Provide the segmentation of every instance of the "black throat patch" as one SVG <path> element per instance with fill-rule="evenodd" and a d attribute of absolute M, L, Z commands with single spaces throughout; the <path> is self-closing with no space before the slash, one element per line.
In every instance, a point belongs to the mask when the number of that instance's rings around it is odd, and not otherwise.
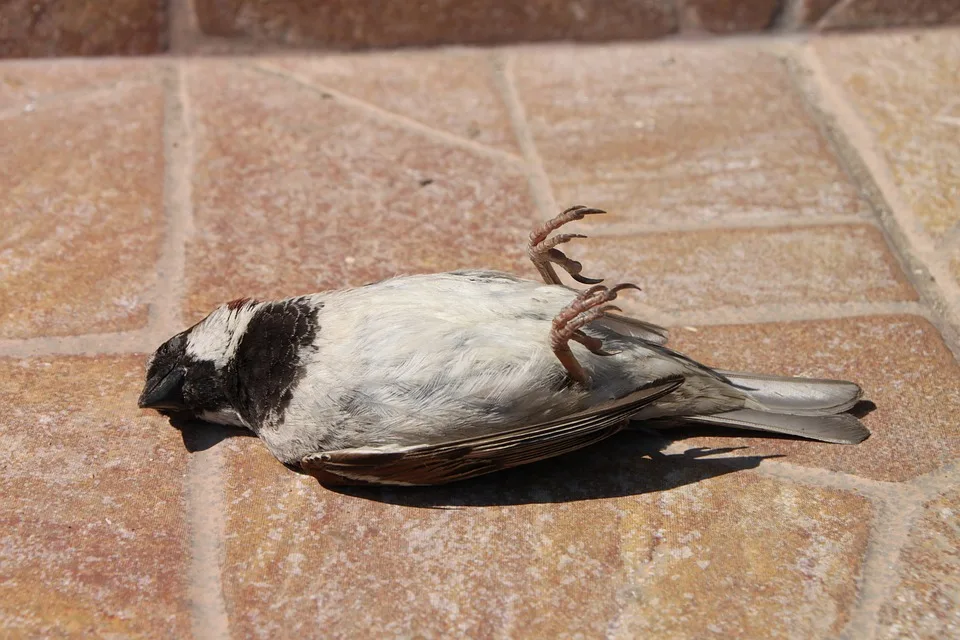
<path fill-rule="evenodd" d="M 290 405 L 293 392 L 305 372 L 300 358 L 309 350 L 320 328 L 316 316 L 323 304 L 311 304 L 302 298 L 262 304 L 249 322 L 240 341 L 231 366 L 230 376 L 236 385 L 237 410 L 250 425 L 256 428 L 277 426 L 283 422 L 285 409 Z"/>

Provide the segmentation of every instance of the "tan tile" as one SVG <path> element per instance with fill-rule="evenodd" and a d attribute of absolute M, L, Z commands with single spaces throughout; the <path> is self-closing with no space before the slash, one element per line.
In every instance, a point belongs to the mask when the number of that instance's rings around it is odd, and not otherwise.
<path fill-rule="evenodd" d="M 927 503 L 924 508 L 923 516 L 914 528 L 909 541 L 899 557 L 899 581 L 892 599 L 881 609 L 879 638 L 888 639 L 908 637 L 929 640 L 960 636 L 960 535 L 960 491 L 955 490 Z"/>
<path fill-rule="evenodd" d="M 672 332 L 671 346 L 706 363 L 726 369 L 779 374 L 848 379 L 863 385 L 866 397 L 878 406 L 864 420 L 873 435 L 858 446 L 843 446 L 788 439 L 694 437 L 692 443 L 707 446 L 748 446 L 750 454 L 785 454 L 790 463 L 841 471 L 885 481 L 902 481 L 933 470 L 960 456 L 960 389 L 955 382 L 960 378 L 960 368 L 935 328 L 925 320 L 908 316 L 864 317 L 831 321 L 766 324 L 701 328 L 696 333 L 679 329 Z"/>
<path fill-rule="evenodd" d="M 876 144 L 891 169 L 896 184 L 907 205 L 928 233 L 937 239 L 960 221 L 960 145 L 955 144 L 960 132 L 960 80 L 956 71 L 960 66 L 960 31 L 944 30 L 911 35 L 900 34 L 820 39 L 813 45 L 831 78 L 839 84 L 875 138 Z"/>
<path fill-rule="evenodd" d="M 403 272 L 441 270 L 468 267 L 493 267 L 534 275 L 524 253 L 524 243 L 536 216 L 525 174 L 517 167 L 432 141 L 398 126 L 382 123 L 284 79 L 225 63 L 210 62 L 197 64 L 190 73 L 190 93 L 198 123 L 194 191 L 196 231 L 187 250 L 188 312 L 194 319 L 221 302 L 243 295 L 278 297 L 367 282 Z"/>
<path fill-rule="evenodd" d="M 163 230 L 163 94 L 160 86 L 151 84 L 62 106 L 52 106 L 6 119 L 0 133 L 0 187 L 5 204 L 0 233 L 0 337 L 13 338 L 126 330 L 145 326 L 147 313 L 147 294 L 153 281 Z"/>
<path fill-rule="evenodd" d="M 143 374 L 143 356 L 110 358 L 72 358 L 0 360 L 0 402 L 5 407 L 0 422 L 0 549 L 0 635 L 7 637 L 182 637 L 189 632 L 189 610 L 184 596 L 187 559 L 184 514 L 185 454 L 180 436 L 162 419 L 137 411 L 136 401 Z"/>
<path fill-rule="evenodd" d="M 442 53 L 396 53 L 387 55 L 335 56 L 321 57 L 285 57 L 266 61 L 272 66 L 284 68 L 303 78 L 316 82 L 424 124 L 472 140 L 518 154 L 519 150 L 506 108 L 495 84 L 493 70 L 489 55 L 463 51 L 451 51 Z"/>
<path fill-rule="evenodd" d="M 517 88 L 534 138 L 552 184 L 557 202 L 562 206 L 580 203 L 610 210 L 617 220 L 664 225 L 732 219 L 762 220 L 844 214 L 867 214 L 867 208 L 797 95 L 783 63 L 773 55 L 742 46 L 724 47 L 714 46 L 657 47 L 626 45 L 591 48 L 556 48 L 518 53 L 514 65 Z"/>
<path fill-rule="evenodd" d="M 228 516 L 224 593 L 234 635 L 314 635 L 317 629 L 333 630 L 334 637 L 376 636 L 477 637 L 552 637 L 575 628 L 592 638 L 602 634 L 606 621 L 616 613 L 613 580 L 618 570 L 617 518 L 610 506 L 599 501 L 549 505 L 523 504 L 507 507 L 417 508 L 335 493 L 318 485 L 313 479 L 290 473 L 268 454 L 259 442 L 246 440 L 234 445 L 228 468 L 227 499 L 231 509 Z M 449 489 L 440 488 L 431 497 L 453 496 Z M 268 594 L 257 584 L 275 584 Z M 407 493 L 430 500 L 429 492 Z"/>
<path fill-rule="evenodd" d="M 830 491 L 783 485 L 705 460 L 682 455 L 648 458 L 643 436 L 624 434 L 578 454 L 445 487 L 337 493 L 282 468 L 256 440 L 245 438 L 228 446 L 227 485 L 228 516 L 224 591 L 234 636 L 312 635 L 320 628 L 338 637 L 368 636 L 483 637 L 608 637 L 614 630 L 624 637 L 646 624 L 644 637 L 702 637 L 707 623 L 746 631 L 799 629 L 804 638 L 843 627 L 855 589 L 870 513 L 863 499 Z M 647 607 L 681 614 L 673 618 L 655 614 L 647 624 L 641 619 Z M 804 593 L 805 605 L 797 607 L 796 592 Z"/>
<path fill-rule="evenodd" d="M 197 0 L 195 6 L 201 29 L 210 35 L 247 35 L 262 40 L 298 44 L 314 44 L 341 48 L 384 47 L 447 44 L 487 44 L 558 39 L 573 40 L 606 40 L 622 38 L 651 38 L 675 31 L 677 24 L 674 6 L 665 0 L 580 0 L 574 4 L 566 0 L 528 0 L 522 3 L 500 0 L 479 3 L 474 0 L 429 0 L 417 2 L 333 1 L 303 3 L 292 0 Z"/>
<path fill-rule="evenodd" d="M 19 108 L 29 111 L 34 108 L 34 102 L 57 94 L 68 94 L 87 91 L 113 84 L 125 78 L 129 79 L 155 72 L 157 67 L 141 60 L 128 59 L 124 60 L 106 58 L 95 60 L 73 59 L 33 61 L 7 61 L 0 64 L 0 109 Z"/>
<path fill-rule="evenodd" d="M 900 0 L 840 0 L 833 9 L 826 14 L 818 26 L 823 29 L 838 29 L 923 25 L 960 24 L 960 8 L 954 0 L 913 0 L 907 3 Z"/>
<path fill-rule="evenodd" d="M 113 0 L 107 3 L 93 2 L 61 2 L 57 0 L 8 0 L 0 4 L 0 57 L 28 57 L 84 55 L 135 54 L 155 53 L 166 49 L 166 3 L 161 0 Z"/>
<path fill-rule="evenodd" d="M 746 306 L 760 305 L 915 300 L 917 296 L 887 248 L 880 232 L 873 227 L 853 225 L 784 229 L 743 229 L 649 234 L 581 240 L 570 248 L 569 254 L 584 264 L 584 271 L 588 276 L 607 278 L 609 282 L 635 282 L 643 288 L 642 300 L 664 311 L 700 312 L 715 308 L 737 309 Z M 624 304 L 630 306 L 633 296 L 627 295 Z"/>
<path fill-rule="evenodd" d="M 767 637 L 822 638 L 837 637 L 849 621 L 868 536 L 871 509 L 866 500 L 853 494 L 796 486 L 743 473 L 714 481 L 695 483 L 659 496 L 655 511 L 636 503 L 624 505 L 620 529 L 626 583 L 621 589 L 622 610 L 611 635 L 617 638 L 687 638 L 724 637 L 754 638 Z"/>
<path fill-rule="evenodd" d="M 684 0 L 682 4 L 684 16 L 685 27 L 700 28 L 715 33 L 725 33 L 763 30 L 770 26 L 781 6 L 774 0 Z"/>

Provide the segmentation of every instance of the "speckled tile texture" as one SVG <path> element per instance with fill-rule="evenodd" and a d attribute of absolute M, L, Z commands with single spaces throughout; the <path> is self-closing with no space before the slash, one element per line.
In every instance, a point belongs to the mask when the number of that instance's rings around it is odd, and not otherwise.
<path fill-rule="evenodd" d="M 0 339 L 130 330 L 144 327 L 147 320 L 147 303 L 163 233 L 163 144 L 164 97 L 159 75 L 140 79 L 133 68 L 118 81 L 116 65 L 93 65 L 86 84 L 71 76 L 84 74 L 75 63 L 48 76 L 44 66 L 14 67 L 8 72 L 0 71 L 0 78 L 7 89 L 0 98 L 12 107 L 0 131 L 0 188 L 4 195 L 0 242 Z M 77 99 L 56 99 L 59 91 Z"/>
<path fill-rule="evenodd" d="M 960 228 L 954 214 L 952 59 L 960 32 L 944 32 L 744 42 L 537 46 L 345 55 L 285 54 L 124 61 L 80 60 L 0 63 L 0 488 L 0 637 L 96 637 L 851 638 L 951 637 L 958 634 L 957 570 L 960 416 Z M 270 298 L 364 283 L 401 273 L 488 266 L 535 278 L 524 244 L 532 225 L 577 202 L 610 209 L 570 229 L 590 235 L 563 247 L 588 274 L 643 286 L 618 300 L 629 311 L 671 327 L 670 346 L 723 369 L 854 379 L 876 406 L 861 406 L 872 437 L 853 447 L 686 427 L 663 432 L 627 431 L 579 453 L 440 488 L 333 489 L 283 467 L 256 438 L 228 429 L 164 418 L 135 408 L 147 353 L 220 303 L 244 295 Z M 725 30 L 726 6 L 688 3 L 688 11 L 649 28 L 700 19 L 702 28 Z M 230 3 L 197 5 L 228 27 L 256 23 L 262 3 L 247 3 L 232 17 Z M 813 21 L 852 4 L 804 2 L 795 18 Z M 764 21 L 772 3 L 757 2 L 736 28 Z M 293 32 L 280 22 L 266 35 Z"/>
<path fill-rule="evenodd" d="M 0 524 L 0 628 L 5 637 L 180 636 L 190 630 L 189 604 L 185 596 L 189 546 L 186 529 L 184 484 L 187 456 L 180 437 L 159 417 L 129 411 L 135 405 L 143 358 L 139 356 L 114 357 L 50 357 L 22 359 L 0 358 L 0 400 L 5 408 L 0 423 Z"/>
<path fill-rule="evenodd" d="M 587 202 L 610 210 L 617 218 L 650 225 L 702 224 L 729 220 L 759 221 L 809 219 L 830 216 L 869 216 L 868 208 L 809 114 L 783 60 L 775 52 L 743 46 L 693 48 L 676 46 L 635 47 L 535 50 L 515 57 L 510 69 L 557 202 Z"/>

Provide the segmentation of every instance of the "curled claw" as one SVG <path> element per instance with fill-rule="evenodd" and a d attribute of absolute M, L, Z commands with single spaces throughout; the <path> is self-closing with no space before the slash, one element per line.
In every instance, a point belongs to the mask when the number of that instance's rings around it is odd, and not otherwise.
<path fill-rule="evenodd" d="M 584 216 L 589 215 L 608 213 L 604 210 L 596 208 L 590 208 L 583 205 L 575 205 L 568 208 L 561 213 L 561 216 L 575 213 L 579 217 L 575 219 L 580 219 Z"/>
<path fill-rule="evenodd" d="M 580 262 L 569 258 L 561 251 L 557 249 L 550 249 L 546 254 L 549 260 L 562 268 L 575 280 L 583 284 L 596 284 L 602 282 L 604 279 L 595 279 L 580 275 L 583 267 Z"/>
<path fill-rule="evenodd" d="M 617 285 L 610 289 L 611 300 L 616 298 L 619 291 L 631 289 L 639 291 L 642 291 L 641 287 L 635 284 L 631 283 L 624 283 Z"/>
<path fill-rule="evenodd" d="M 578 233 L 564 234 L 549 238 L 550 234 L 569 222 L 582 219 L 588 215 L 605 214 L 604 210 L 576 205 L 565 210 L 558 215 L 537 228 L 529 235 L 528 254 L 547 284 L 562 284 L 553 267 L 554 263 L 566 270 L 574 280 L 583 284 L 595 284 L 604 281 L 581 275 L 582 265 L 578 262 L 569 258 L 555 247 L 560 244 L 566 243 L 575 238 L 586 238 L 587 236 Z"/>

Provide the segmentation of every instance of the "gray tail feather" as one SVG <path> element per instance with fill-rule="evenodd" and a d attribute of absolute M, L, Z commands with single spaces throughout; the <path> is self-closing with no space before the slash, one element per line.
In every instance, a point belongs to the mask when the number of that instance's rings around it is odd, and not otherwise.
<path fill-rule="evenodd" d="M 862 390 L 857 384 L 845 381 L 808 378 L 781 377 L 769 375 L 718 371 L 771 413 L 799 416 L 826 416 L 842 413 L 852 408 L 862 398 Z"/>
<path fill-rule="evenodd" d="M 751 430 L 770 432 L 798 436 L 820 441 L 841 444 L 857 444 L 866 439 L 871 433 L 854 415 L 842 413 L 837 415 L 789 415 L 765 412 L 748 409 L 743 409 L 710 415 L 683 417 L 682 422 L 723 426 Z"/>

